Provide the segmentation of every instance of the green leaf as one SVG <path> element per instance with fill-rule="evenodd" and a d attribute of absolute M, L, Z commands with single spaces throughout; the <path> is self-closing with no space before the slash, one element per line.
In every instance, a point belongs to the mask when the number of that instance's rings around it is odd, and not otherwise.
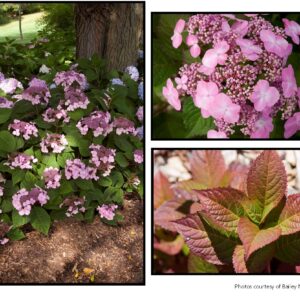
<path fill-rule="evenodd" d="M 26 172 L 25 170 L 15 169 L 13 173 L 12 171 L 12 179 L 13 185 L 15 185 L 23 180 L 25 176 Z"/>
<path fill-rule="evenodd" d="M 59 210 L 53 210 L 50 212 L 50 216 L 52 220 L 64 220 L 66 217 L 66 211 L 65 209 L 61 209 Z"/>
<path fill-rule="evenodd" d="M 17 148 L 16 141 L 13 135 L 11 134 L 7 131 L 0 131 L 0 151 L 5 151 L 3 152 L 9 153 L 14 152 Z"/>
<path fill-rule="evenodd" d="M 183 109 L 183 115 L 184 125 L 187 130 L 188 134 L 187 133 L 187 138 L 189 138 L 206 135 L 209 130 L 215 128 L 214 121 L 213 123 L 213 118 L 209 117 L 210 118 L 204 118 L 201 116 L 200 109 L 195 106 L 192 99 L 188 99 L 184 100 Z"/>
<path fill-rule="evenodd" d="M 66 161 L 69 160 L 73 159 L 74 157 L 75 156 L 71 153 L 63 153 L 65 152 L 58 154 L 57 157 L 57 162 L 60 167 L 64 168 L 65 166 Z"/>
<path fill-rule="evenodd" d="M 0 111 L 0 124 L 2 124 L 6 122 L 8 120 L 9 120 L 11 113 L 11 109 L 9 108 L 1 108 Z"/>
<path fill-rule="evenodd" d="M 3 199 L 0 207 L 1 207 L 2 212 L 5 213 L 11 212 L 13 209 L 13 207 L 11 199 Z"/>
<path fill-rule="evenodd" d="M 129 140 L 129 137 L 126 135 L 114 135 L 114 142 L 117 147 L 121 150 L 125 152 L 133 152 L 134 148 L 134 147 Z"/>
<path fill-rule="evenodd" d="M 293 234 L 300 231 L 300 194 L 297 194 L 293 195 L 289 195 L 287 199 L 284 207 L 279 217 L 278 224 L 278 226 L 281 230 L 283 235 Z"/>
<path fill-rule="evenodd" d="M 281 236 L 279 240 L 276 243 L 276 257 L 280 260 L 289 264 L 294 265 L 299 265 L 300 263 L 300 234 L 298 231 L 297 233 L 289 235 L 285 235 Z"/>
<path fill-rule="evenodd" d="M 40 207 L 33 206 L 30 216 L 31 218 L 31 224 L 33 227 L 33 228 L 42 233 L 46 235 L 47 235 L 50 227 L 51 221 L 51 219 L 49 215 L 46 210 Z"/>
<path fill-rule="evenodd" d="M 241 203 L 247 197 L 244 193 L 234 189 L 230 188 L 216 188 L 214 189 L 197 191 L 201 207 L 201 214 L 205 216 L 205 218 L 209 220 L 210 223 L 215 224 L 221 228 L 225 230 L 233 233 L 237 233 L 237 230 L 240 219 L 240 217 L 244 215 L 244 210 Z"/>
<path fill-rule="evenodd" d="M 18 228 L 13 228 L 6 234 L 8 238 L 12 240 L 17 240 L 15 241 L 23 239 L 26 237 L 22 230 Z"/>
<path fill-rule="evenodd" d="M 100 178 L 98 182 L 100 186 L 107 187 L 112 185 L 112 180 L 108 177 L 104 177 Z"/>
<path fill-rule="evenodd" d="M 112 185 L 117 188 L 121 188 L 122 187 L 124 183 L 124 179 L 122 174 L 121 173 L 121 172 L 113 170 L 110 176 L 110 177 L 112 181 Z"/>
<path fill-rule="evenodd" d="M 43 156 L 42 163 L 46 165 L 48 167 L 60 168 L 59 167 L 59 165 L 56 159 L 56 155 L 54 154 L 47 154 Z"/>
<path fill-rule="evenodd" d="M 78 179 L 74 180 L 75 184 L 81 189 L 84 190 L 93 190 L 94 188 L 93 182 L 90 180 L 85 180 Z"/>
<path fill-rule="evenodd" d="M 28 223 L 30 219 L 28 216 L 20 216 L 17 210 L 13 209 L 12 214 L 12 222 L 14 227 L 19 227 L 24 225 Z"/>
<path fill-rule="evenodd" d="M 203 259 L 200 257 L 193 254 L 190 254 L 188 258 L 188 272 L 197 274 L 198 273 L 205 273 L 203 274 L 212 273 L 219 273 L 217 267 L 213 264 L 207 262 Z"/>
<path fill-rule="evenodd" d="M 272 210 L 278 205 L 285 194 L 287 186 L 287 178 L 284 166 L 276 151 L 272 150 L 264 150 L 251 165 L 248 175 L 247 184 L 248 200 L 243 202 L 244 207 L 251 219 L 260 225 Z"/>
<path fill-rule="evenodd" d="M 125 168 L 129 165 L 129 163 L 125 157 L 124 154 L 123 154 L 119 152 L 116 155 L 115 159 L 117 163 L 120 167 Z"/>
<path fill-rule="evenodd" d="M 61 182 L 61 186 L 59 188 L 59 193 L 64 195 L 73 192 L 73 186 L 70 181 L 62 179 Z"/>

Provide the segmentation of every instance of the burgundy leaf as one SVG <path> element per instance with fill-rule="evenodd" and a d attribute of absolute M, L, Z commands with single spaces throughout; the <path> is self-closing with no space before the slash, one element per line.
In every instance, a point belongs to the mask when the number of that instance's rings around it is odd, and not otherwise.
<path fill-rule="evenodd" d="M 207 190 L 197 191 L 199 198 L 202 210 L 205 215 L 209 220 L 213 224 L 215 224 L 228 231 L 232 232 L 236 232 L 240 217 L 244 215 L 244 211 L 243 206 L 240 204 L 245 200 L 246 196 L 243 192 L 230 188 L 216 188 Z"/>
<path fill-rule="evenodd" d="M 245 260 L 245 251 L 243 245 L 237 245 L 234 251 L 233 256 L 233 263 L 234 269 L 236 273 L 248 273 L 248 272 Z"/>
<path fill-rule="evenodd" d="M 207 188 L 219 187 L 221 181 L 226 169 L 225 162 L 221 151 L 217 150 L 198 150 L 193 152 L 190 160 L 191 170 L 192 175 L 194 180 L 202 184 Z"/>
<path fill-rule="evenodd" d="M 279 217 L 278 224 L 282 231 L 282 235 L 286 235 L 295 233 L 299 231 L 300 231 L 300 194 L 293 194 L 295 195 L 291 195 L 287 198 L 285 206 L 282 211 Z"/>
<path fill-rule="evenodd" d="M 281 233 L 281 229 L 277 227 L 274 227 L 266 229 L 260 230 L 258 226 L 257 226 L 245 217 L 240 219 L 238 226 L 238 233 L 241 240 L 243 244 L 245 251 L 246 262 L 251 255 L 251 254 L 269 244 L 279 239 Z"/>
<path fill-rule="evenodd" d="M 158 225 L 167 230 L 173 231 L 176 232 L 176 229 L 174 225 L 173 221 L 180 219 L 185 216 L 184 215 L 184 214 L 176 210 L 186 201 L 183 199 L 177 199 L 169 201 L 168 201 L 162 204 L 159 208 L 155 210 L 154 215 L 154 221 L 155 225 Z"/>
<path fill-rule="evenodd" d="M 227 237 L 223 235 L 218 231 L 212 228 L 196 214 L 192 215 L 189 215 L 181 220 L 175 221 L 177 231 L 184 237 L 187 244 L 190 248 L 191 252 L 199 256 L 208 262 L 214 264 L 218 265 L 227 264 L 231 263 L 233 251 L 237 243 L 237 241 Z"/>
<path fill-rule="evenodd" d="M 177 255 L 181 250 L 184 244 L 184 240 L 179 234 L 174 241 L 164 241 L 162 240 L 158 242 L 154 242 L 154 249 L 158 250 L 165 253 L 169 255 Z"/>
<path fill-rule="evenodd" d="M 164 202 L 172 199 L 174 195 L 169 183 L 168 178 L 161 172 L 159 171 L 155 174 L 154 179 L 154 208 L 158 208 Z"/>
<path fill-rule="evenodd" d="M 284 195 L 285 195 L 287 187 L 287 180 L 284 166 L 276 151 L 270 150 L 264 150 L 252 164 L 248 173 L 247 186 L 249 201 L 245 202 L 245 207 L 249 215 L 255 222 L 262 223 L 271 210 L 277 206 Z"/>
<path fill-rule="evenodd" d="M 173 186 L 173 190 L 175 195 L 175 197 L 182 198 L 186 200 L 189 200 L 198 201 L 197 192 L 196 194 L 195 190 L 201 190 L 206 188 L 204 185 L 194 180 L 185 180 L 187 181 L 182 181 L 177 183 Z"/>
<path fill-rule="evenodd" d="M 228 176 L 228 183 L 232 188 L 237 189 L 241 191 L 246 192 L 246 188 L 247 176 L 249 171 L 249 167 L 239 162 L 232 162 L 229 166 L 227 171 L 224 176 L 224 177 Z"/>

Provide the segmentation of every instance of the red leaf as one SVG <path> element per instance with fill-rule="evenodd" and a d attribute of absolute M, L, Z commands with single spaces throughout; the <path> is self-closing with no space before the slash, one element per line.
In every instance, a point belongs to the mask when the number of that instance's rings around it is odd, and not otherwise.
<path fill-rule="evenodd" d="M 241 191 L 246 192 L 246 188 L 247 176 L 249 171 L 249 167 L 239 162 L 232 162 L 229 166 L 227 171 L 226 174 L 228 174 L 229 178 L 228 182 L 231 188 L 237 189 Z"/>
<path fill-rule="evenodd" d="M 245 200 L 246 196 L 243 192 L 230 188 L 216 188 L 207 190 L 197 191 L 202 209 L 202 211 L 212 224 L 215 224 L 228 231 L 232 232 L 236 232 L 240 217 L 244 215 L 244 210 L 241 203 Z"/>
<path fill-rule="evenodd" d="M 171 200 L 174 196 L 172 189 L 169 187 L 171 186 L 168 180 L 168 178 L 161 172 L 159 171 L 155 174 L 154 179 L 154 208 L 158 208 L 160 205 L 166 201 Z"/>
<path fill-rule="evenodd" d="M 174 241 L 164 241 L 162 240 L 158 242 L 154 242 L 154 249 L 158 250 L 165 253 L 169 255 L 174 255 L 178 254 L 181 250 L 184 244 L 184 240 L 179 234 Z"/>
<path fill-rule="evenodd" d="M 195 190 L 201 190 L 206 188 L 204 185 L 194 180 L 185 180 L 187 181 L 183 181 L 176 183 L 173 187 L 175 197 L 182 198 L 186 200 L 189 200 L 198 201 L 197 192 L 196 194 Z"/>
<path fill-rule="evenodd" d="M 201 220 L 198 215 L 189 215 L 186 217 L 181 219 L 174 222 L 176 228 L 179 233 L 184 237 L 187 244 L 192 252 L 206 260 L 207 262 L 218 265 L 222 265 L 223 264 L 218 257 L 214 249 L 206 231 Z"/>
<path fill-rule="evenodd" d="M 254 219 L 255 222 L 262 223 L 271 210 L 277 206 L 282 198 L 285 194 L 287 187 L 287 180 L 284 166 L 275 150 L 264 150 L 252 164 L 248 174 L 247 185 L 247 189 L 249 200 L 247 202 L 245 207 L 248 212 L 250 217 Z"/>
<path fill-rule="evenodd" d="M 282 235 L 286 235 L 295 233 L 299 231 L 300 231 L 300 194 L 295 194 L 289 196 L 283 209 L 279 217 L 278 224 L 282 231 Z"/>
<path fill-rule="evenodd" d="M 198 150 L 193 152 L 190 160 L 191 168 L 191 172 L 194 180 L 200 183 L 209 188 L 219 187 L 222 178 L 225 172 L 226 168 L 224 159 L 221 151 L 217 150 Z"/>
<path fill-rule="evenodd" d="M 236 273 L 248 273 L 248 272 L 245 260 L 245 251 L 243 245 L 237 245 L 234 251 L 233 256 L 233 263 L 234 269 Z"/>
<path fill-rule="evenodd" d="M 260 230 L 258 226 L 257 226 L 248 219 L 248 218 L 244 217 L 240 219 L 238 226 L 238 233 L 241 240 L 243 244 L 245 251 L 245 256 L 246 260 L 256 251 L 273 242 L 279 239 L 281 233 L 281 229 L 277 227 L 274 227 L 266 229 Z"/>
<path fill-rule="evenodd" d="M 174 225 L 173 221 L 180 219 L 185 216 L 184 215 L 184 214 L 176 210 L 186 201 L 183 199 L 177 199 L 169 201 L 168 201 L 162 204 L 159 208 L 155 210 L 154 215 L 154 221 L 155 225 L 158 225 L 164 228 L 164 229 L 176 232 L 177 231 Z"/>

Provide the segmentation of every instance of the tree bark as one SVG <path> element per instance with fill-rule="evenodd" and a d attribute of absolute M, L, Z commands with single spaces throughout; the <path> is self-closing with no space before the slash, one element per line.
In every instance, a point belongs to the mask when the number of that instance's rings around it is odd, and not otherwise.
<path fill-rule="evenodd" d="M 76 46 L 76 54 L 77 58 L 89 58 L 94 54 L 98 54 L 102 58 L 106 60 L 108 70 L 115 69 L 122 70 L 127 66 L 136 64 L 138 57 L 138 50 L 140 45 L 143 27 L 143 5 L 140 3 L 90 3 L 86 4 L 82 3 L 76 3 L 75 8 Z"/>

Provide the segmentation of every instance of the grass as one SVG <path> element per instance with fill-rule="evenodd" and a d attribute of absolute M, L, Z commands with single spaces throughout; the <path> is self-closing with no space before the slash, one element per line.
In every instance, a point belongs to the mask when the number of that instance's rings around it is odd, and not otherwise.
<path fill-rule="evenodd" d="M 5 37 L 13 38 L 17 38 L 17 42 L 28 42 L 36 36 L 37 32 L 41 27 L 40 26 L 36 21 L 42 17 L 43 13 L 44 12 L 37 12 L 39 13 L 28 14 L 30 15 L 25 15 L 22 17 L 22 21 L 23 41 L 20 40 L 19 25 L 18 19 L 17 21 L 13 21 L 5 25 L 0 26 L 0 42 L 5 40 Z"/>

